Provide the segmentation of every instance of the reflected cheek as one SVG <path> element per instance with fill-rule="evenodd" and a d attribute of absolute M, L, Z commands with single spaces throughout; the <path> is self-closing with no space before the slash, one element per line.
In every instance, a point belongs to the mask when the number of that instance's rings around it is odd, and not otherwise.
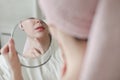
<path fill-rule="evenodd" d="M 51 34 L 53 38 L 57 40 L 57 30 L 55 26 L 51 24 L 50 23 L 48 28 L 50 32 L 50 34 Z"/>
<path fill-rule="evenodd" d="M 52 37 L 56 39 L 56 38 L 52 29 L 50 28 L 49 27 L 50 33 L 52 36 Z"/>
<path fill-rule="evenodd" d="M 33 35 L 35 32 L 29 28 L 25 30 L 26 34 Z"/>

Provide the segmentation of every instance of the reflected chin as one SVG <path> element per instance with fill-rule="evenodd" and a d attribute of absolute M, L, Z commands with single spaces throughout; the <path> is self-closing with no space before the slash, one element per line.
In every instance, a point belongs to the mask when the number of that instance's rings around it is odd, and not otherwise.
<path fill-rule="evenodd" d="M 44 37 L 44 34 L 40 32 L 41 33 L 37 33 L 34 35 L 36 38 L 40 38 Z"/>

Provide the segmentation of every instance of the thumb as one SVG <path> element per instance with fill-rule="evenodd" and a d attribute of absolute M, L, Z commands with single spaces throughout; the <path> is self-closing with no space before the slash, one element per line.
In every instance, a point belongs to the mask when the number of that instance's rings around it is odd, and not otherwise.
<path fill-rule="evenodd" d="M 9 42 L 9 46 L 8 44 L 9 48 L 10 55 L 15 55 L 16 53 L 15 47 L 14 40 L 11 38 Z"/>
<path fill-rule="evenodd" d="M 1 47 L 0 53 L 3 55 L 8 53 L 9 51 L 8 44 L 6 44 L 2 49 Z"/>

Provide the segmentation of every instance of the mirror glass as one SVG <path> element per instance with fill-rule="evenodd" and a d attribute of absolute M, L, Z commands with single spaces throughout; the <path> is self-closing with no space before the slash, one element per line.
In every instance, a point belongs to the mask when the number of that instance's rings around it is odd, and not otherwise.
<path fill-rule="evenodd" d="M 50 46 L 52 42 L 51 40 L 51 36 L 49 32 L 47 24 L 42 20 L 32 17 L 22 20 L 13 28 L 12 35 L 11 35 L 15 42 L 15 44 L 16 50 L 19 56 L 21 64 L 26 67 L 32 68 L 40 66 L 48 62 L 51 56 L 51 53 L 49 53 Z"/>

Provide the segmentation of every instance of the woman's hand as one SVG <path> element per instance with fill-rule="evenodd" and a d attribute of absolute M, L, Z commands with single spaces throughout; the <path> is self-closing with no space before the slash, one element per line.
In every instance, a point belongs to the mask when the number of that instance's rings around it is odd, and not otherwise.
<path fill-rule="evenodd" d="M 12 74 L 11 73 L 12 77 L 12 80 L 20 80 L 18 79 L 22 80 L 21 66 L 20 63 L 18 56 L 16 52 L 15 47 L 14 40 L 11 38 L 7 44 L 0 50 L 1 53 L 4 57 L 9 67 Z"/>

